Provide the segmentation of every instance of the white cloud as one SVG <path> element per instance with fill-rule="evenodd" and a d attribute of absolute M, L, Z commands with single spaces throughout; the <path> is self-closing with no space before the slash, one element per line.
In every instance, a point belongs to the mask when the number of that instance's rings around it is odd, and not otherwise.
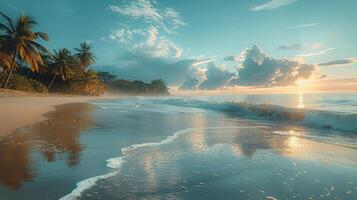
<path fill-rule="evenodd" d="M 345 58 L 347 59 L 336 60 L 324 63 L 317 64 L 320 66 L 347 66 L 351 65 L 355 63 L 357 63 L 357 58 Z"/>
<path fill-rule="evenodd" d="M 131 19 L 140 20 L 144 20 L 148 24 L 152 25 L 158 28 L 161 28 L 167 32 L 172 32 L 181 26 L 186 24 L 181 18 L 179 13 L 173 9 L 169 8 L 159 9 L 154 6 L 154 1 L 148 0 L 132 0 L 122 6 L 112 5 L 109 6 L 109 10 L 120 15 L 127 17 Z"/>
<path fill-rule="evenodd" d="M 331 51 L 336 50 L 336 48 L 327 48 L 329 49 L 325 49 L 321 51 L 310 53 L 305 54 L 297 55 L 297 57 L 306 57 L 317 56 L 325 54 Z"/>
<path fill-rule="evenodd" d="M 192 65 L 194 67 L 208 63 L 216 61 L 216 59 L 202 59 L 204 60 L 200 60 Z"/>
<path fill-rule="evenodd" d="M 234 78 L 235 78 L 235 74 L 231 72 L 222 65 L 221 66 L 217 66 L 214 62 L 208 62 L 207 67 L 201 68 L 199 67 L 195 68 L 191 68 L 191 69 L 186 76 L 184 81 L 180 88 L 181 89 L 216 89 L 221 88 L 225 86 Z"/>
<path fill-rule="evenodd" d="M 144 36 L 145 34 L 145 30 L 141 29 L 134 29 L 120 28 L 116 30 L 111 32 L 110 36 L 109 34 L 109 39 L 114 40 L 115 40 L 118 42 L 126 44 L 130 43 L 133 39 L 135 37 L 139 35 Z"/>
<path fill-rule="evenodd" d="M 207 65 L 207 66 L 205 74 L 206 76 L 206 80 L 205 80 L 200 84 L 199 88 L 202 89 L 215 89 L 223 87 L 227 85 L 235 76 L 235 74 L 231 72 L 223 66 L 222 65 L 220 66 L 214 65 L 216 64 L 212 62 Z"/>
<path fill-rule="evenodd" d="M 153 26 L 152 26 L 145 32 L 146 40 L 139 43 L 133 44 L 131 50 L 135 52 L 140 52 L 150 56 L 153 57 L 160 58 L 158 57 L 165 58 L 180 58 L 182 54 L 182 49 L 177 45 L 173 42 L 167 38 L 159 35 L 159 32 L 157 28 Z"/>
<path fill-rule="evenodd" d="M 287 27 L 290 29 L 297 29 L 311 27 L 319 25 L 318 23 L 310 23 L 308 24 L 304 24 L 293 26 Z"/>
<path fill-rule="evenodd" d="M 297 1 L 298 0 L 272 0 L 264 4 L 256 6 L 250 9 L 253 11 L 269 10 L 273 10 L 281 7 L 289 5 Z"/>
<path fill-rule="evenodd" d="M 128 50 L 134 53 L 144 54 L 147 56 L 157 58 L 163 58 L 176 59 L 182 57 L 182 49 L 174 42 L 167 37 L 169 36 L 162 36 L 162 32 L 169 34 L 175 33 L 176 29 L 185 24 L 177 11 L 171 8 L 164 8 L 160 9 L 156 7 L 157 2 L 150 0 L 134 0 L 132 1 L 125 1 L 125 4 L 120 6 L 114 5 L 110 5 L 109 10 L 120 15 L 128 18 L 131 20 L 136 20 L 142 23 L 129 23 L 121 25 L 118 29 L 111 32 L 109 38 L 122 44 Z"/>
<path fill-rule="evenodd" d="M 300 79 L 308 79 L 314 77 L 320 77 L 318 69 L 316 65 L 306 64 L 303 59 L 275 59 L 265 54 L 262 49 L 255 45 L 250 49 L 246 49 L 244 53 L 245 58 L 242 64 L 238 70 L 238 79 L 233 80 L 230 85 L 253 86 L 261 86 L 265 87 L 278 86 L 286 86 L 295 84 L 296 81 Z"/>
<path fill-rule="evenodd" d="M 200 84 L 207 79 L 206 73 L 207 69 L 205 68 L 194 67 L 190 69 L 190 70 L 187 74 L 184 80 L 182 86 L 181 84 L 180 89 L 185 90 L 190 90 L 199 89 Z M 194 66 L 198 66 L 196 65 L 191 65 Z"/>

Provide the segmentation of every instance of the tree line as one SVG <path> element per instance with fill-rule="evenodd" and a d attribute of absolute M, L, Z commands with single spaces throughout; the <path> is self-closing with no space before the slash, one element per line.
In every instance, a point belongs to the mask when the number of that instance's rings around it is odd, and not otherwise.
<path fill-rule="evenodd" d="M 50 52 L 46 47 L 39 43 L 40 39 L 45 42 L 49 40 L 48 34 L 43 32 L 36 32 L 32 29 L 38 24 L 31 16 L 23 15 L 14 20 L 0 11 L 1 22 L 0 20 L 0 83 L 2 88 L 21 90 L 36 92 L 57 92 L 87 95 L 102 95 L 107 87 L 115 91 L 137 94 L 144 93 L 168 93 L 168 89 L 165 84 L 161 79 L 155 80 L 150 83 L 145 83 L 141 81 L 131 81 L 117 78 L 116 76 L 107 72 L 97 72 L 90 68 L 91 65 L 95 64 L 96 58 L 92 50 L 91 44 L 87 42 L 82 43 L 72 51 L 66 48 L 61 48 Z"/>

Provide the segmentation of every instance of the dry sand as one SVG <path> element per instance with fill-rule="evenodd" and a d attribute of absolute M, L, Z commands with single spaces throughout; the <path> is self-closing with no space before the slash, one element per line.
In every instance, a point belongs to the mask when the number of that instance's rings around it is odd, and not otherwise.
<path fill-rule="evenodd" d="M 77 96 L 73 95 L 51 94 L 47 94 L 29 93 L 20 91 L 8 90 L 0 89 L 0 137 L 11 134 L 15 130 L 18 128 L 25 127 L 41 121 L 45 119 L 44 114 L 53 110 L 54 110 L 54 106 L 64 104 L 70 103 L 74 103 L 87 102 L 92 99 L 105 98 L 114 98 L 109 96 L 101 97 L 97 97 Z"/>

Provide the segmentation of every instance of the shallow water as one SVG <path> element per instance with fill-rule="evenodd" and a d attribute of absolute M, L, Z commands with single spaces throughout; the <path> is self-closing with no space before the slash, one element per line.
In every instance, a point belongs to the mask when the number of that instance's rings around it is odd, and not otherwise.
<path fill-rule="evenodd" d="M 190 105 L 177 103 L 177 98 L 130 98 L 132 99 L 96 101 L 91 105 L 86 104 L 62 106 L 49 115 L 49 119 L 34 126 L 27 128 L 0 142 L 0 182 L 0 199 L 71 199 L 75 198 L 84 199 L 308 199 L 357 199 L 357 139 L 354 133 L 332 129 L 319 128 L 293 123 L 252 117 L 248 118 L 221 110 L 198 106 L 190 101 Z M 81 186 L 74 190 L 79 181 Z"/>

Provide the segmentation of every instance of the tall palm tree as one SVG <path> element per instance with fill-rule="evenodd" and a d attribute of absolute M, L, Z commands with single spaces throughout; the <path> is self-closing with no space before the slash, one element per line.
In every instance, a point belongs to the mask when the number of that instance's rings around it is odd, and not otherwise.
<path fill-rule="evenodd" d="M 90 43 L 84 42 L 82 43 L 81 43 L 79 48 L 75 48 L 75 52 L 76 50 L 77 52 L 75 55 L 79 62 L 80 67 L 82 67 L 82 69 L 86 69 L 87 68 L 91 65 L 95 63 L 95 59 L 94 53 L 91 52 L 92 47 Z"/>
<path fill-rule="evenodd" d="M 55 80 L 57 76 L 60 76 L 63 81 L 67 80 L 69 78 L 74 74 L 73 69 L 72 69 L 75 63 L 74 59 L 71 53 L 68 49 L 64 48 L 62 49 L 57 50 L 59 51 L 54 50 L 54 54 L 52 55 L 50 60 L 51 60 L 49 65 L 50 71 L 53 75 L 52 81 L 48 87 L 48 89 L 50 89 Z"/>
<path fill-rule="evenodd" d="M 14 70 L 16 63 L 16 59 L 23 61 L 30 65 L 33 71 L 38 71 L 38 65 L 43 62 L 39 52 L 45 52 L 48 50 L 44 47 L 35 41 L 40 38 L 46 41 L 48 40 L 48 34 L 41 32 L 33 32 L 32 30 L 33 26 L 37 24 L 30 16 L 23 15 L 18 18 L 16 22 L 6 15 L 0 11 L 0 16 L 4 19 L 5 23 L 0 23 L 0 29 L 6 34 L 0 35 L 0 40 L 4 42 L 4 47 L 5 52 L 11 56 L 11 63 L 9 72 L 3 84 L 3 88 L 7 88 L 8 82 Z"/>

